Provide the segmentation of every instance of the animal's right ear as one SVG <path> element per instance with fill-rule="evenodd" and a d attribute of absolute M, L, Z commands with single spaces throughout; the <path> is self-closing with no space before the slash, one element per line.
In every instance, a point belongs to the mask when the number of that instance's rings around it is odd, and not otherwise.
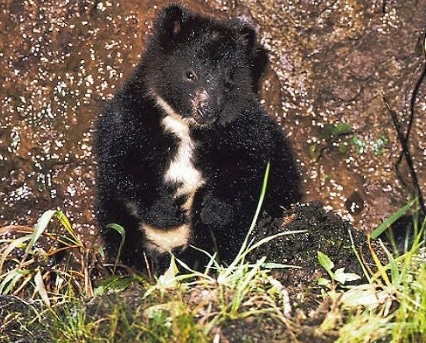
<path fill-rule="evenodd" d="M 162 44 L 167 45 L 174 42 L 181 32 L 183 25 L 188 19 L 190 17 L 190 13 L 185 9 L 181 7 L 176 5 L 171 6 L 167 7 L 161 11 L 154 25 L 154 31 Z"/>

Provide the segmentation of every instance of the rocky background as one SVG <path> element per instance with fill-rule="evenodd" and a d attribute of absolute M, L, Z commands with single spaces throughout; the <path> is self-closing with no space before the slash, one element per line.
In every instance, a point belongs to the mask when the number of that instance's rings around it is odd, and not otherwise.
<path fill-rule="evenodd" d="M 305 201 L 319 200 L 360 229 L 371 230 L 414 196 L 414 188 L 391 115 L 396 117 L 404 134 L 410 131 L 408 144 L 418 178 L 418 185 L 421 190 L 426 190 L 426 140 L 424 126 L 426 107 L 426 83 L 423 79 L 425 64 L 424 42 L 426 22 L 426 0 L 406 0 L 360 1 L 356 0 L 220 1 L 181 1 L 193 10 L 223 18 L 238 16 L 256 26 L 261 41 L 270 53 L 270 65 L 263 82 L 261 96 L 271 115 L 277 118 L 292 143 L 303 173 Z M 167 1 L 131 0 L 104 1 L 86 0 L 54 1 L 32 0 L 2 0 L 0 7 L 0 226 L 11 224 L 32 225 L 45 210 L 62 208 L 79 232 L 90 235 L 97 231 L 93 213 L 94 189 L 94 166 L 92 148 L 93 129 L 100 107 L 113 93 L 137 62 L 152 25 L 152 20 Z"/>

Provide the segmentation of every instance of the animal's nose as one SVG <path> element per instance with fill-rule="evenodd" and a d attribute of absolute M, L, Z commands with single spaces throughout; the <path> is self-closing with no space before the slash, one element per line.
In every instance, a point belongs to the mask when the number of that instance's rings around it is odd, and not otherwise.
<path fill-rule="evenodd" d="M 217 116 L 217 111 L 213 108 L 209 106 L 206 104 L 205 106 L 201 105 L 196 109 L 196 113 L 194 117 L 194 118 L 198 123 L 203 125 L 208 124 L 209 124 L 215 121 Z"/>
<path fill-rule="evenodd" d="M 208 102 L 210 97 L 209 94 L 206 89 L 202 89 L 197 92 L 197 96 L 198 100 L 200 103 L 204 103 Z"/>

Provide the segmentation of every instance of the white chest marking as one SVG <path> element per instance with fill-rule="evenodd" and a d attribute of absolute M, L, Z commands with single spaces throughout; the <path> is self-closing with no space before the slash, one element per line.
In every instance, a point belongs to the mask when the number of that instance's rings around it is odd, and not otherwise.
<path fill-rule="evenodd" d="M 164 176 L 164 181 L 172 183 L 179 183 L 180 187 L 178 188 L 177 195 L 188 194 L 194 193 L 196 190 L 203 182 L 201 173 L 194 166 L 192 161 L 194 148 L 194 144 L 189 135 L 189 128 L 183 123 L 169 116 L 168 116 L 163 119 L 162 123 L 166 131 L 172 132 L 179 138 L 180 142 L 179 142 L 176 154 L 172 159 L 170 164 Z"/>
<path fill-rule="evenodd" d="M 164 175 L 164 182 L 178 185 L 175 196 L 177 197 L 183 195 L 187 195 L 187 200 L 184 205 L 184 209 L 188 211 L 192 205 L 194 195 L 197 189 L 204 184 L 204 181 L 201 172 L 194 167 L 192 159 L 195 146 L 189 134 L 189 128 L 186 122 L 180 119 L 180 116 L 178 116 L 173 112 L 162 119 L 162 124 L 166 132 L 173 133 L 179 140 L 177 150 L 175 155 L 172 159 L 169 166 Z"/>

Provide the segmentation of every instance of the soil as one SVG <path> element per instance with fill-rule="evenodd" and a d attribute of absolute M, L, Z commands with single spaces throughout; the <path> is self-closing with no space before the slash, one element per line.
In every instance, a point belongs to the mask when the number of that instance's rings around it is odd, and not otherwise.
<path fill-rule="evenodd" d="M 351 224 L 332 212 L 327 212 L 321 203 L 314 202 L 309 204 L 299 205 L 285 212 L 284 221 L 276 220 L 271 223 L 267 220 L 261 221 L 254 233 L 255 241 L 275 234 L 279 232 L 298 232 L 279 237 L 267 244 L 261 246 L 254 251 L 252 258 L 253 263 L 262 256 L 266 256 L 266 261 L 270 263 L 279 263 L 298 267 L 285 270 L 279 275 L 277 271 L 274 276 L 287 287 L 299 287 L 303 290 L 315 285 L 320 277 L 329 277 L 324 269 L 318 262 L 318 251 L 325 254 L 335 263 L 335 269 L 342 268 L 349 272 L 362 276 L 363 272 L 354 252 L 353 248 L 364 257 L 363 261 L 373 267 L 373 262 L 367 244 L 366 236 L 360 230 L 355 230 Z"/>
<path fill-rule="evenodd" d="M 318 305 L 320 300 L 315 288 L 316 280 L 326 272 L 317 263 L 317 251 L 327 254 L 339 268 L 359 273 L 359 264 L 353 253 L 348 232 L 352 233 L 356 249 L 369 261 L 368 252 L 363 231 L 370 231 L 426 187 L 426 141 L 423 123 L 426 106 L 426 87 L 424 79 L 425 57 L 424 49 L 426 0 L 388 1 L 357 1 L 353 0 L 305 1 L 206 0 L 197 2 L 185 0 L 184 4 L 195 11 L 224 18 L 239 16 L 252 23 L 257 29 L 262 43 L 269 52 L 270 65 L 264 77 L 260 94 L 269 113 L 276 118 L 291 141 L 303 175 L 304 204 L 285 211 L 284 224 L 263 218 L 255 234 L 259 237 L 281 230 L 308 230 L 304 233 L 284 236 L 259 249 L 252 258 L 267 255 L 268 261 L 303 266 L 274 275 L 287 287 L 292 301 L 295 319 L 307 315 L 300 328 L 300 341 L 312 341 L 311 328 L 318 324 L 328 311 L 327 304 Z M 137 62 L 155 16 L 168 1 L 152 0 L 135 2 L 128 0 L 113 1 L 83 0 L 65 2 L 4 0 L 0 4 L 0 107 L 0 228 L 11 224 L 32 226 L 45 210 L 58 208 L 64 211 L 83 240 L 92 241 L 97 233 L 93 210 L 94 188 L 94 166 L 91 145 L 94 124 L 101 104 L 108 99 Z M 268 330 L 268 322 L 232 322 L 220 331 L 224 341 L 234 342 L 256 340 L 252 328 L 258 327 L 261 333 L 271 333 L 270 341 L 278 336 L 285 341 L 280 331 Z M 22 300 L 2 297 L 1 322 L 16 305 L 22 313 Z M 402 129 L 417 179 L 413 179 L 395 127 Z M 6 326 L 11 336 L 20 334 L 14 326 Z M 392 114 L 398 123 L 394 124 Z"/>

